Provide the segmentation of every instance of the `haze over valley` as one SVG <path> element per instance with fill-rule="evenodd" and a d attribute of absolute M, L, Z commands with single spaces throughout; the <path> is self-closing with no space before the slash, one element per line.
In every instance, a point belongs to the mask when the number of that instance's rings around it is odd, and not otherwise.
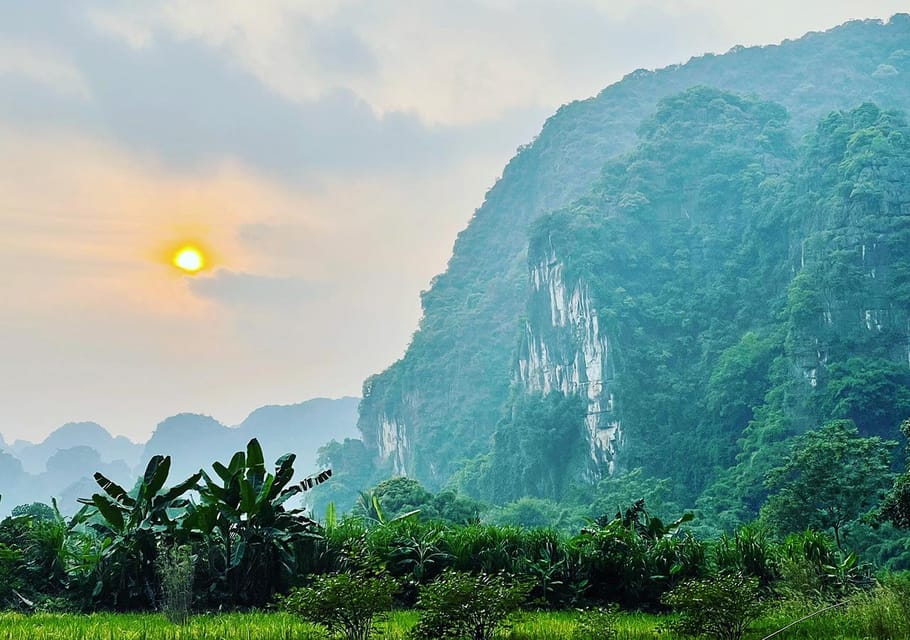
<path fill-rule="evenodd" d="M 186 477 L 218 460 L 228 460 L 235 451 L 243 449 L 251 438 L 258 438 L 268 461 L 274 461 L 287 452 L 296 454 L 298 474 L 311 474 L 318 471 L 317 450 L 330 441 L 357 437 L 356 422 L 357 399 L 348 397 L 337 399 L 320 398 L 293 405 L 274 405 L 258 408 L 237 425 L 227 426 L 209 416 L 185 413 L 166 418 L 158 424 L 147 442 L 134 442 L 123 436 L 114 436 L 102 426 L 92 422 L 66 423 L 37 444 L 18 439 L 8 444 L 0 439 L 0 484 L 3 496 L 2 508 L 6 513 L 16 505 L 38 502 L 48 503 L 55 497 L 62 513 L 70 515 L 80 508 L 77 499 L 90 497 L 98 488 L 92 474 L 99 472 L 117 482 L 131 487 L 154 455 L 163 455 L 172 457 L 171 472 L 174 478 Z"/>

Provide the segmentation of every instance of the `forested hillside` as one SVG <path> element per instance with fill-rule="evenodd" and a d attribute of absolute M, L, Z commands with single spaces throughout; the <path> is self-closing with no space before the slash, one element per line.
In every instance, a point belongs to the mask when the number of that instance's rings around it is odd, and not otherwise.
<path fill-rule="evenodd" d="M 902 110 L 910 109 L 910 15 L 897 15 L 888 22 L 858 21 L 776 46 L 741 48 L 654 72 L 639 70 L 590 99 L 565 106 L 549 119 L 534 142 L 519 150 L 457 241 L 447 269 L 422 296 L 424 315 L 404 358 L 365 382 L 358 427 L 380 475 L 407 474 L 435 489 L 453 482 L 476 497 L 499 503 L 527 496 L 562 499 L 634 472 L 634 478 L 670 479 L 670 499 L 739 521 L 755 514 L 765 496 L 764 473 L 780 461 L 790 437 L 835 418 L 853 419 L 863 435 L 897 436 L 899 420 L 910 415 L 908 355 L 909 132 Z"/>

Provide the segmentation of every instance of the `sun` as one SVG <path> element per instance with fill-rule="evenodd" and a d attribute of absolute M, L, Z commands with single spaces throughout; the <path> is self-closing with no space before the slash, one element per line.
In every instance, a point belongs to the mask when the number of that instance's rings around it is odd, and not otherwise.
<path fill-rule="evenodd" d="M 195 274 L 205 267 L 206 261 L 202 252 L 197 248 L 193 246 L 184 246 L 174 253 L 172 260 L 173 265 L 186 273 Z"/>

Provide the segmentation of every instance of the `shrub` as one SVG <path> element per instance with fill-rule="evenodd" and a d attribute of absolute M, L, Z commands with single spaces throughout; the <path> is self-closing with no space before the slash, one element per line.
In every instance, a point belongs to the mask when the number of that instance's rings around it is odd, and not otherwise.
<path fill-rule="evenodd" d="M 679 533 L 680 526 L 692 520 L 692 514 L 687 514 L 673 522 L 666 524 L 659 518 L 650 516 L 645 509 L 643 500 L 639 500 L 623 512 L 618 513 L 611 521 L 604 516 L 596 520 L 593 526 L 582 531 L 576 541 L 591 586 L 586 594 L 594 600 L 605 603 L 616 602 L 631 608 L 652 608 L 659 604 L 661 594 L 678 583 L 704 575 L 706 570 L 705 544 L 686 533 Z"/>
<path fill-rule="evenodd" d="M 871 637 L 880 638 L 910 638 L 910 574 L 897 573 L 886 576 L 881 585 L 869 592 L 854 597 L 850 604 L 854 615 L 858 615 L 862 621 L 864 633 Z"/>
<path fill-rule="evenodd" d="M 763 530 L 754 525 L 747 525 L 734 532 L 732 538 L 724 533 L 719 538 L 714 548 L 715 552 L 715 558 L 720 571 L 738 571 L 759 578 L 762 587 L 767 587 L 778 578 L 779 570 L 779 562 L 774 545 L 770 541 Z"/>
<path fill-rule="evenodd" d="M 300 617 L 309 622 L 323 626 L 332 634 L 340 635 L 348 640 L 368 640 L 373 626 L 374 620 L 392 607 L 393 595 L 399 586 L 394 579 L 385 574 L 378 575 L 363 570 L 347 573 L 325 574 L 314 577 L 309 586 L 294 589 L 285 597 L 279 599 L 278 603 L 281 608 Z"/>
<path fill-rule="evenodd" d="M 469 638 L 473 640 L 488 640 L 492 638 L 495 630 L 504 626 L 507 620 L 527 598 L 531 588 L 531 584 L 520 582 L 511 582 L 501 575 L 482 573 L 475 575 L 447 570 L 436 580 L 421 589 L 418 607 L 424 611 L 419 622 L 412 630 L 411 636 L 417 640 L 439 640 Z"/>
<path fill-rule="evenodd" d="M 181 545 L 161 550 L 156 561 L 162 593 L 161 607 L 167 619 L 171 622 L 177 624 L 184 624 L 188 619 L 192 603 L 194 570 L 194 563 L 189 546 Z"/>
<path fill-rule="evenodd" d="M 874 582 L 871 575 L 871 567 L 859 561 L 857 556 L 853 553 L 846 554 L 838 550 L 830 539 L 823 533 L 811 531 L 789 535 L 783 544 L 780 562 L 780 580 L 776 588 L 779 592 L 791 597 L 812 598 L 822 601 L 840 600 L 859 590 L 870 588 Z"/>
<path fill-rule="evenodd" d="M 573 640 L 614 640 L 617 636 L 617 625 L 619 610 L 618 604 L 607 608 L 598 608 L 582 610 L 577 625 L 573 634 Z"/>
<path fill-rule="evenodd" d="M 673 630 L 687 635 L 706 636 L 720 640 L 740 640 L 750 624 L 764 612 L 765 605 L 761 598 L 759 579 L 738 572 L 718 575 L 710 578 L 688 581 L 677 586 L 663 596 L 662 601 L 681 615 L 668 624 Z"/>

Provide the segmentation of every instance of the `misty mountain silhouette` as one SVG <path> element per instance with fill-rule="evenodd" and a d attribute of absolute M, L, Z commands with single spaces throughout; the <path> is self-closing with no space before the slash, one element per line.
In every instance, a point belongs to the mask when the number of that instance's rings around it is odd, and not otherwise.
<path fill-rule="evenodd" d="M 158 454 L 172 456 L 171 482 L 179 481 L 201 468 L 209 469 L 214 461 L 226 462 L 235 451 L 242 449 L 251 438 L 259 438 L 269 464 L 285 453 L 296 453 L 298 458 L 295 468 L 299 477 L 315 472 L 317 449 L 331 440 L 358 437 L 356 426 L 359 398 L 345 397 L 338 399 L 319 398 L 292 405 L 269 405 L 255 410 L 239 425 L 229 427 L 209 416 L 185 413 L 169 417 L 159 423 L 147 443 L 135 443 L 123 436 L 114 436 L 95 422 L 73 422 L 61 426 L 40 443 L 17 440 L 9 445 L 0 437 L 0 484 L 3 495 L 0 511 L 7 514 L 15 505 L 38 501 L 49 503 L 52 496 L 57 497 L 63 513 L 72 513 L 77 509 L 76 498 L 89 496 L 99 489 L 92 479 L 93 472 L 100 471 L 115 481 L 130 486 L 152 456 Z"/>

